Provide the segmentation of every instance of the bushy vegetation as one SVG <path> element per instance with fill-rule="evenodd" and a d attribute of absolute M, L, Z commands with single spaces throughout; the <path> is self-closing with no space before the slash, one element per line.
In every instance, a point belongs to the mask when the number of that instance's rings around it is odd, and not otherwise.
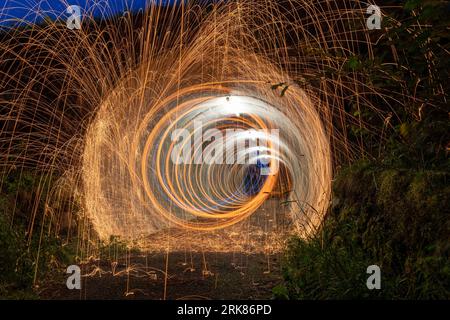
<path fill-rule="evenodd" d="M 396 134 L 405 138 L 408 143 L 391 142 L 385 153 L 376 160 L 361 160 L 340 170 L 333 185 L 333 205 L 319 233 L 307 240 L 295 238 L 290 241 L 284 264 L 285 283 L 273 289 L 276 297 L 292 299 L 340 299 L 363 298 L 412 299 L 450 299 L 450 221 L 449 217 L 450 199 L 450 162 L 441 141 L 449 141 L 449 122 L 428 119 L 418 123 L 409 124 L 412 128 L 406 136 L 403 126 L 397 127 Z M 376 264 L 381 268 L 381 290 L 367 290 L 367 266 Z"/>
<path fill-rule="evenodd" d="M 292 239 L 286 258 L 284 272 L 286 282 L 284 287 L 278 287 L 274 292 L 280 297 L 299 299 L 390 298 L 395 299 L 407 299 L 450 298 L 450 250 L 449 246 L 450 222 L 448 218 L 448 209 L 450 205 L 449 173 L 436 170 L 426 170 L 420 171 L 402 168 L 393 169 L 374 162 L 361 162 L 341 171 L 335 183 L 335 204 L 318 235 L 307 241 L 298 238 Z M 366 267 L 374 264 L 380 266 L 382 274 L 382 289 L 369 291 L 366 286 Z"/>
<path fill-rule="evenodd" d="M 444 1 L 406 1 L 404 8 L 399 14 L 404 23 L 390 29 L 390 35 L 399 51 L 398 61 L 389 66 L 392 76 L 403 81 L 381 81 L 377 77 L 381 70 L 365 57 L 359 57 L 353 68 L 363 63 L 366 75 L 373 85 L 394 92 L 403 92 L 405 97 L 415 97 L 406 104 L 390 105 L 398 112 L 391 120 L 392 127 L 386 131 L 387 140 L 381 145 L 365 145 L 370 152 L 352 164 L 338 169 L 333 186 L 333 204 L 318 234 L 307 240 L 293 238 L 289 244 L 284 265 L 285 282 L 274 289 L 275 297 L 287 299 L 348 299 L 352 298 L 421 299 L 450 299 L 450 223 L 449 219 L 450 197 L 450 162 L 448 158 L 448 143 L 450 139 L 448 104 L 450 58 L 448 60 L 449 32 L 445 28 L 449 7 Z M 381 267 L 381 290 L 367 290 L 367 267 L 374 264 Z M 379 62 L 388 62 L 390 42 L 387 40 L 375 48 Z M 378 140 L 368 130 L 364 136 L 366 142 L 371 143 Z M 366 110 L 362 115 L 369 122 L 377 117 L 372 113 Z M 417 23 L 423 24 L 427 22 L 437 27 L 431 28 L 417 28 Z"/>
<path fill-rule="evenodd" d="M 38 298 L 36 291 L 41 281 L 55 273 L 63 274 L 63 267 L 74 262 L 74 249 L 70 246 L 63 246 L 60 240 L 53 234 L 46 233 L 41 236 L 42 227 L 48 226 L 43 217 L 43 197 L 37 197 L 38 186 L 42 189 L 42 177 L 28 172 L 12 172 L 5 176 L 5 180 L 1 186 L 0 197 L 0 299 L 29 299 Z M 37 214 L 34 220 L 33 234 L 28 233 L 32 207 L 35 200 L 40 203 L 37 207 Z"/>

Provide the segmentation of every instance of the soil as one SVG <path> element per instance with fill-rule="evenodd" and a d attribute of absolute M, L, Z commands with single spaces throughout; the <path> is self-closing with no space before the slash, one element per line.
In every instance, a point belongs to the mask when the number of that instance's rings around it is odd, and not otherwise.
<path fill-rule="evenodd" d="M 195 253 L 173 252 L 169 254 L 168 272 L 165 276 L 167 254 L 161 252 L 142 256 L 128 257 L 112 263 L 107 261 L 92 261 L 82 266 L 82 290 L 69 290 L 66 285 L 66 279 L 69 275 L 61 275 L 61 279 L 52 281 L 40 290 L 39 294 L 41 299 L 88 299 L 151 299 L 155 300 L 170 299 L 270 299 L 272 295 L 272 288 L 282 281 L 279 266 L 279 255 L 227 253 Z"/>
<path fill-rule="evenodd" d="M 281 270 L 281 262 L 284 243 L 292 227 L 287 216 L 287 207 L 280 205 L 280 199 L 269 199 L 251 218 L 240 224 L 211 232 L 196 232 L 171 228 L 147 237 L 137 246 L 140 250 L 129 250 L 122 253 L 111 247 L 102 254 L 94 253 L 81 264 L 82 284 L 81 290 L 69 290 L 66 285 L 66 280 L 69 276 L 65 271 L 65 267 L 50 280 L 43 281 L 38 293 L 41 299 L 221 299 L 271 299 L 272 289 L 282 281 Z"/>

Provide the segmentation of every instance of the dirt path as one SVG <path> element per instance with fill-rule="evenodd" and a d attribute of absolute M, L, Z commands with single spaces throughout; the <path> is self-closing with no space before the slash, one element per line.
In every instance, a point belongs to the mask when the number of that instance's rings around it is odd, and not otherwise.
<path fill-rule="evenodd" d="M 281 279 L 278 256 L 250 255 L 231 253 L 203 253 L 187 254 L 174 252 L 169 255 L 168 278 L 165 277 L 166 257 L 165 253 L 158 253 L 122 259 L 115 263 L 104 261 L 94 261 L 82 266 L 83 277 L 81 290 L 68 290 L 65 283 L 65 274 L 61 279 L 52 281 L 41 290 L 40 295 L 42 299 L 185 299 L 269 299 L 272 295 L 272 288 L 279 283 Z"/>
<path fill-rule="evenodd" d="M 269 199 L 251 218 L 240 224 L 212 232 L 198 232 L 176 229 L 167 229 L 143 239 L 144 243 L 139 244 L 140 251 L 147 254 L 134 253 L 127 255 L 113 254 L 116 258 L 103 258 L 90 261 L 81 265 L 83 277 L 81 290 L 69 290 L 66 286 L 67 275 L 62 271 L 52 279 L 46 281 L 38 293 L 42 299 L 181 299 L 185 298 L 198 299 L 269 299 L 272 295 L 272 288 L 281 282 L 280 259 L 284 241 L 291 227 L 286 216 L 287 209 L 279 204 L 280 199 Z M 167 259 L 168 247 L 170 251 Z"/>

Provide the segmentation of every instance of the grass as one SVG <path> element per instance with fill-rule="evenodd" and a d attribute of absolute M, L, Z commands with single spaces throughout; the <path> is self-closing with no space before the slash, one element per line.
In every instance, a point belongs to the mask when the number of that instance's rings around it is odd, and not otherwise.
<path fill-rule="evenodd" d="M 13 172 L 6 176 L 0 190 L 0 299 L 35 299 L 39 298 L 36 290 L 41 282 L 57 273 L 61 273 L 66 266 L 73 263 L 75 259 L 74 248 L 70 245 L 63 246 L 59 238 L 54 234 L 45 234 L 42 238 L 37 231 L 30 235 L 27 230 L 31 205 L 35 200 L 39 201 L 39 213 L 35 221 L 35 230 L 39 230 L 43 227 L 47 227 L 48 223 L 41 219 L 44 205 L 43 201 L 44 197 L 37 198 L 37 189 L 43 185 L 41 177 L 30 172 Z"/>
<path fill-rule="evenodd" d="M 319 233 L 310 239 L 306 240 L 295 238 L 289 244 L 284 263 L 284 284 L 275 288 L 274 293 L 277 298 L 293 299 L 450 299 L 450 245 L 448 236 L 450 232 L 450 222 L 448 218 L 448 208 L 450 208 L 450 176 L 445 161 L 429 161 L 427 167 L 418 168 L 405 165 L 402 160 L 383 158 L 383 161 L 360 161 L 340 171 L 334 184 L 334 196 L 333 205 Z M 366 285 L 367 277 L 366 268 L 373 264 L 380 266 L 382 275 L 382 290 L 367 290 Z"/>

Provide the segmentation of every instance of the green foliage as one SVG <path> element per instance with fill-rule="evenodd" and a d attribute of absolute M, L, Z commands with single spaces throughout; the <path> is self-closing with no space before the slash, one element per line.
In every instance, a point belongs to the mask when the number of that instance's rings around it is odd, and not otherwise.
<path fill-rule="evenodd" d="M 346 65 L 346 67 L 350 70 L 354 71 L 359 70 L 362 68 L 362 64 L 358 57 L 356 56 L 352 56 L 347 60 Z"/>
<path fill-rule="evenodd" d="M 120 257 L 122 257 L 128 253 L 131 250 L 127 242 L 123 240 L 118 236 L 110 236 L 109 241 L 105 242 L 100 242 L 99 246 L 99 255 L 100 257 L 108 259 L 112 261 L 116 260 Z"/>
<path fill-rule="evenodd" d="M 56 235 L 44 234 L 40 232 L 46 224 L 42 219 L 43 204 L 39 204 L 38 209 L 39 213 L 34 222 L 35 224 L 34 232 L 30 235 L 27 230 L 31 205 L 34 201 L 42 201 L 36 195 L 38 187 L 45 189 L 45 181 L 39 176 L 28 172 L 12 173 L 8 175 L 1 186 L 0 195 L 0 299 L 30 299 L 39 298 L 33 290 L 33 285 L 38 284 L 40 279 L 44 279 L 61 270 L 74 261 L 74 249 L 70 246 L 62 246 Z"/>
<path fill-rule="evenodd" d="M 450 173 L 431 170 L 418 171 L 414 170 L 385 168 L 378 163 L 361 162 L 341 171 L 335 183 L 335 205 L 326 220 L 320 233 L 308 241 L 296 238 L 290 242 L 284 268 L 286 296 L 279 287 L 275 293 L 278 298 L 288 297 L 292 299 L 339 299 L 362 298 L 416 299 L 450 299 L 450 245 L 448 237 L 450 233 L 450 222 L 448 218 L 448 209 L 450 205 L 450 188 L 448 183 Z M 373 264 L 380 265 L 382 272 L 382 290 L 368 290 L 366 286 L 366 268 Z"/>
<path fill-rule="evenodd" d="M 0 216 L 0 261 L 3 261 L 0 265 L 0 283 L 4 282 L 5 279 L 9 279 L 12 285 L 15 285 L 21 287 L 28 285 L 32 279 L 31 272 L 32 268 L 28 256 L 26 248 L 18 231 L 13 229 L 3 216 Z"/>
<path fill-rule="evenodd" d="M 396 167 L 404 167 L 420 169 L 439 169 L 444 170 L 450 168 L 450 162 L 446 151 L 448 141 L 450 141 L 450 123 L 446 114 L 442 113 L 437 113 L 429 115 L 421 121 L 413 121 L 405 122 L 395 127 L 385 147 L 388 151 L 380 160 L 384 165 Z"/>
<path fill-rule="evenodd" d="M 374 59 L 363 52 L 347 59 L 344 70 L 347 74 L 358 73 L 365 83 L 385 94 L 386 100 L 370 97 L 370 101 L 380 109 L 375 111 L 359 102 L 349 100 L 345 110 L 364 124 L 352 123 L 347 127 L 350 141 L 362 145 L 367 152 L 364 158 L 339 170 L 333 186 L 333 204 L 318 234 L 307 240 L 294 238 L 290 241 L 284 263 L 284 283 L 273 290 L 276 298 L 287 299 L 450 299 L 450 223 L 449 216 L 450 200 L 448 144 L 450 137 L 448 102 L 450 60 L 448 56 L 449 45 L 448 18 L 450 6 L 443 1 L 406 0 L 404 9 L 384 18 L 383 24 L 386 29 L 374 48 Z M 381 267 L 381 290 L 367 290 L 367 267 L 374 264 Z M 380 145 L 379 131 L 366 128 L 383 128 L 386 141 Z M 389 121 L 379 115 L 380 111 L 390 116 Z"/>
<path fill-rule="evenodd" d="M 450 175 L 448 163 L 444 161 L 445 151 L 437 145 L 431 144 L 430 153 L 434 160 L 427 160 L 427 153 L 421 154 L 425 160 L 418 163 L 398 158 L 398 149 L 404 149 L 414 156 L 419 149 L 423 151 L 422 142 L 427 141 L 441 131 L 439 126 L 430 132 L 428 126 L 416 125 L 415 139 L 401 146 L 392 145 L 392 149 L 385 153 L 379 161 L 360 161 L 351 166 L 341 169 L 334 183 L 334 204 L 319 233 L 311 239 L 306 240 L 295 238 L 290 242 L 285 264 L 285 288 L 287 295 L 279 288 L 273 293 L 279 298 L 288 297 L 292 299 L 340 299 L 363 298 L 416 299 L 450 299 L 450 294 L 450 221 L 447 216 L 450 206 Z M 366 268 L 373 264 L 380 265 L 382 272 L 382 290 L 369 291 L 366 287 Z"/>
<path fill-rule="evenodd" d="M 401 125 L 404 129 L 403 133 L 415 133 L 414 126 L 428 119 L 428 125 L 439 125 L 437 121 L 448 121 L 448 112 L 450 85 L 450 61 L 449 57 L 450 45 L 449 19 L 450 7 L 448 1 L 425 0 L 411 0 L 405 2 L 404 6 L 394 8 L 389 1 L 380 4 L 384 14 L 382 30 L 370 32 L 367 36 L 373 36 L 372 43 L 377 43 L 371 47 L 370 52 L 362 47 L 356 52 L 348 53 L 338 49 L 325 51 L 311 49 L 313 55 L 336 62 L 338 66 L 343 65 L 343 68 L 328 68 L 323 76 L 344 83 L 348 82 L 351 88 L 356 78 L 377 93 L 367 93 L 365 88 L 360 88 L 357 96 L 350 90 L 344 106 L 347 115 L 345 132 L 349 143 L 353 143 L 366 151 L 368 156 L 377 156 L 380 148 L 380 139 L 389 138 L 395 144 L 404 143 L 404 136 L 395 134 Z M 313 82 L 319 80 L 306 78 L 294 81 L 300 85 L 310 84 L 313 88 L 318 86 Z M 350 30 L 361 30 L 361 24 L 345 26 Z M 336 117 L 335 127 L 339 129 L 342 119 Z M 383 135 L 378 131 L 383 127 Z M 422 143 L 417 138 L 416 143 Z"/>

